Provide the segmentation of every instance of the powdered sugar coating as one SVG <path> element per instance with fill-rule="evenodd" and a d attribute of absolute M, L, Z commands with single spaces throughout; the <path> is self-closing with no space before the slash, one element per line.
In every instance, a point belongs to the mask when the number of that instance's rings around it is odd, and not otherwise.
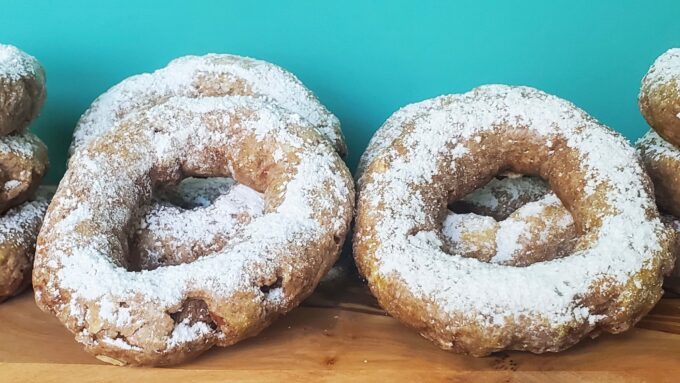
<path fill-rule="evenodd" d="M 568 242 L 574 239 L 574 220 L 556 196 L 543 188 L 544 196 L 536 201 L 526 203 L 503 220 L 497 221 L 491 217 L 472 213 L 460 214 L 449 212 L 442 225 L 443 240 L 453 249 L 453 253 L 462 256 L 479 258 L 480 254 L 494 253 L 487 262 L 505 265 L 515 265 L 526 266 L 527 262 L 536 263 L 564 256 L 571 247 L 566 243 L 552 243 L 557 240 Z M 525 182 L 521 183 L 506 182 L 502 185 L 514 188 L 530 184 Z M 532 181 L 531 192 L 537 192 L 543 185 Z M 483 206 L 492 206 L 479 193 L 478 200 Z M 483 194 L 493 200 L 493 194 Z M 495 206 L 494 211 L 504 210 Z M 497 188 L 503 186 L 495 184 Z M 531 250 L 532 254 L 526 254 Z"/>
<path fill-rule="evenodd" d="M 176 185 L 159 189 L 154 192 L 153 202 L 148 209 L 143 209 L 144 213 L 135 230 L 136 234 L 132 241 L 133 250 L 139 254 L 139 269 L 151 269 L 164 265 L 186 263 L 194 260 L 203 253 L 216 251 L 226 246 L 231 239 L 251 220 L 264 214 L 264 195 L 230 178 L 218 177 L 210 178 L 188 178 Z M 319 285 L 325 288 L 335 288 L 346 279 L 349 273 L 343 260 L 339 260 L 320 281 Z"/>
<path fill-rule="evenodd" d="M 641 94 L 643 89 L 647 87 L 649 91 L 653 91 L 660 86 L 673 82 L 680 93 L 680 48 L 672 48 L 657 58 L 645 76 L 642 81 Z"/>
<path fill-rule="evenodd" d="M 484 231 L 498 224 L 495 219 L 504 219 L 516 209 L 507 209 L 525 203 L 539 197 L 556 198 L 545 181 L 535 177 L 519 176 L 506 177 L 502 178 L 494 178 L 486 185 L 465 196 L 462 200 L 474 207 L 471 213 L 463 214 L 449 213 L 443 223 L 442 232 L 445 239 L 460 243 L 462 231 Z M 661 138 L 655 131 L 651 130 L 635 143 L 640 153 L 640 147 L 645 147 L 645 151 L 639 154 L 652 157 L 657 161 L 663 158 L 680 161 L 680 150 Z M 670 276 L 675 277 L 680 276 L 680 238 L 677 238 L 674 253 L 676 257 L 676 263 Z M 665 214 L 661 219 L 678 234 L 680 230 L 680 221 L 675 217 Z M 573 224 L 573 217 L 564 215 L 565 220 L 557 222 L 563 229 Z M 548 205 L 541 203 L 541 198 L 539 204 L 529 203 L 537 207 L 552 205 L 561 209 L 565 209 L 559 199 Z M 530 210 L 525 212 L 521 215 L 530 215 L 538 213 Z M 466 248 L 468 252 L 479 251 L 475 248 Z M 498 202 L 502 199 L 505 206 Z M 487 214 L 491 217 L 477 214 Z"/>
<path fill-rule="evenodd" d="M 665 140 L 660 133 L 651 130 L 636 142 L 636 146 L 647 172 L 654 183 L 656 199 L 657 204 L 664 212 L 676 216 L 680 216 L 680 180 L 677 175 L 680 174 L 680 148 Z"/>
<path fill-rule="evenodd" d="M 0 213 L 29 199 L 37 188 L 47 170 L 48 165 L 47 148 L 39 138 L 30 132 L 15 132 L 5 136 L 0 136 L 0 163 L 2 167 L 0 174 Z"/>
<path fill-rule="evenodd" d="M 6 136 L 0 137 L 0 155 L 4 155 L 28 158 L 33 156 L 35 152 L 35 147 L 43 145 L 39 138 L 33 134 L 26 132 L 24 133 L 18 133 Z"/>
<path fill-rule="evenodd" d="M 507 347 L 539 351 L 556 350 L 571 345 L 582 336 L 596 329 L 615 332 L 626 328 L 659 298 L 662 268 L 670 259 L 668 248 L 670 234 L 659 219 L 653 199 L 649 194 L 649 182 L 633 150 L 622 137 L 603 126 L 570 103 L 532 88 L 491 85 L 477 88 L 465 94 L 442 96 L 405 107 L 387 120 L 371 144 L 379 148 L 371 157 L 365 159 L 359 184 L 360 194 L 354 254 L 371 285 L 399 281 L 405 290 L 423 305 L 423 323 L 411 323 L 441 346 L 480 355 Z M 441 204 L 441 198 L 421 191 L 446 175 L 464 171 L 458 164 L 464 163 L 471 149 L 485 148 L 482 139 L 507 130 L 543 143 L 542 152 L 549 158 L 560 153 L 578 153 L 578 173 L 586 175 L 578 189 L 579 201 L 596 201 L 605 205 L 583 223 L 583 213 L 574 218 L 586 231 L 572 256 L 521 268 L 500 266 L 444 253 L 439 230 L 429 230 L 432 218 L 429 199 L 435 198 Z M 621 292 L 604 311 L 583 304 L 581 298 L 592 294 L 592 287 Z M 477 344 L 472 338 L 442 339 L 465 329 L 463 323 L 471 323 L 488 337 Z M 543 343 L 536 334 L 556 334 L 570 332 L 570 339 L 548 339 Z M 624 305 L 633 318 L 617 316 Z M 441 327 L 428 331 L 434 320 L 442 320 Z M 396 315 L 408 315 L 384 301 Z M 514 338 L 502 339 L 504 329 L 512 332 Z M 517 322 L 527 325 L 526 318 L 533 318 L 527 328 L 517 327 Z M 568 174 L 551 174 L 557 182 Z M 499 160 L 490 156 L 480 161 Z M 643 281 L 646 272 L 654 276 Z"/>
<path fill-rule="evenodd" d="M 461 209 L 466 210 L 474 207 L 474 212 L 494 217 L 497 220 L 502 220 L 506 218 L 513 212 L 522 206 L 527 203 L 537 201 L 551 191 L 546 182 L 536 177 L 514 176 L 512 177 L 499 178 L 495 177 L 486 185 L 465 196 L 461 200 L 456 203 Z"/>
<path fill-rule="evenodd" d="M 649 158 L 657 161 L 666 158 L 680 163 L 680 150 L 672 144 L 665 140 L 654 130 L 650 130 L 635 143 L 638 148 L 645 147 L 644 156 L 649 156 Z"/>
<path fill-rule="evenodd" d="M 89 109 L 83 114 L 74 131 L 74 139 L 70 148 L 71 154 L 96 137 L 111 129 L 123 117 L 131 111 L 148 107 L 171 96 L 195 97 L 236 95 L 237 96 L 253 96 L 278 105 L 301 116 L 315 126 L 321 135 L 327 138 L 340 154 L 344 154 L 346 149 L 339 122 L 294 75 L 271 63 L 240 56 L 224 54 L 209 54 L 202 56 L 184 56 L 171 61 L 167 66 L 154 72 L 133 76 L 121 82 L 97 98 Z"/>
<path fill-rule="evenodd" d="M 184 263 L 196 259 L 195 253 L 213 252 L 222 248 L 248 223 L 264 214 L 264 195 L 242 184 L 235 184 L 233 180 L 226 178 L 209 179 L 194 181 L 175 189 L 180 195 L 169 201 L 155 198 L 153 203 L 137 225 L 133 242 L 138 248 L 140 268 L 146 270 L 153 269 L 159 266 Z"/>
<path fill-rule="evenodd" d="M 191 177 L 182 180 L 179 184 L 160 188 L 155 191 L 154 199 L 159 203 L 165 202 L 188 209 L 199 207 L 206 207 L 211 205 L 220 197 L 231 192 L 236 186 L 247 187 L 244 185 L 239 184 L 231 178 L 225 177 L 221 177 L 199 178 Z"/>
<path fill-rule="evenodd" d="M 31 270 L 35 248 L 35 242 L 46 210 L 53 191 L 49 188 L 41 187 L 34 198 L 10 209 L 0 216 L 0 301 L 17 294 L 29 285 Z"/>
<path fill-rule="evenodd" d="M 335 152 L 312 130 L 312 126 L 298 116 L 258 99 L 239 97 L 193 98 L 173 97 L 166 102 L 131 115 L 121 121 L 121 125 L 76 152 L 48 213 L 38 246 L 34 283 L 38 303 L 57 314 L 86 348 L 96 354 L 130 363 L 164 363 L 176 363 L 192 352 L 199 352 L 216 343 L 227 345 L 258 332 L 279 314 L 288 311 L 307 295 L 336 258 L 351 217 L 353 192 L 348 172 Z M 149 176 L 152 169 L 162 182 L 175 182 L 185 173 L 201 176 L 229 176 L 257 190 L 265 191 L 265 214 L 251 221 L 226 248 L 190 263 L 134 273 L 124 269 L 126 255 L 119 241 L 135 219 L 135 208 L 151 200 L 152 185 Z M 215 327 L 183 323 L 173 324 L 170 314 L 178 311 L 186 299 L 196 297 L 202 299 L 216 318 Z M 133 350 L 111 342 L 99 342 L 102 336 L 125 339 Z M 269 165 L 268 172 L 282 176 L 271 182 L 260 169 Z M 278 151 L 284 153 L 284 159 L 276 162 L 272 159 Z M 100 174 L 121 174 L 113 179 Z M 114 308 L 102 311 L 103 304 Z M 263 285 L 275 285 L 264 291 Z"/>
<path fill-rule="evenodd" d="M 51 189 L 47 187 L 40 187 L 37 192 L 34 198 L 24 203 L 5 212 L 0 219 L 0 243 L 4 243 L 8 241 L 24 241 L 27 229 L 26 224 L 31 221 L 38 219 L 42 220 L 53 193 Z"/>
<path fill-rule="evenodd" d="M 8 80 L 11 81 L 17 81 L 26 76 L 35 76 L 42 70 L 40 65 L 36 58 L 11 45 L 0 44 L 0 82 Z"/>
<path fill-rule="evenodd" d="M 383 150 L 391 147 L 393 143 L 401 134 L 406 125 L 405 123 L 411 115 L 418 111 L 418 103 L 410 104 L 401 108 L 391 115 L 386 123 L 377 130 L 372 137 L 366 149 L 362 155 L 359 162 L 356 174 L 358 180 L 366 168 Z"/>
<path fill-rule="evenodd" d="M 44 102 L 46 93 L 45 84 L 45 73 L 39 62 L 33 57 L 13 46 L 0 44 L 0 137 L 11 133 L 24 131 L 37 116 Z"/>
<path fill-rule="evenodd" d="M 676 146 L 680 148 L 680 48 L 673 48 L 658 57 L 642 80 L 638 101 L 641 113 L 650 126 L 663 138 Z"/>

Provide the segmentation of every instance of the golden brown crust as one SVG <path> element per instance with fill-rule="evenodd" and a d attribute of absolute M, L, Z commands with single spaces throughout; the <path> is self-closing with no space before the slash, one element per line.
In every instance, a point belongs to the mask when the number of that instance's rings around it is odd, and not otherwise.
<path fill-rule="evenodd" d="M 237 183 L 232 178 L 215 177 L 211 178 L 188 178 L 176 185 L 165 186 L 155 191 L 151 205 L 141 209 L 143 217 L 136 225 L 130 244 L 131 270 L 151 270 L 164 266 L 193 262 L 200 257 L 209 255 L 225 248 L 245 225 L 264 214 L 264 196 L 242 184 Z M 349 259 L 344 255 L 319 282 L 319 287 L 328 290 L 336 289 L 346 282 L 348 277 Z"/>
<path fill-rule="evenodd" d="M 667 216 L 665 220 L 677 235 L 679 226 L 675 217 L 680 217 L 680 49 L 674 47 L 658 57 L 645 76 L 642 81 L 639 97 L 639 106 L 642 114 L 652 128 L 648 133 L 637 142 L 637 148 L 648 174 L 653 181 L 656 198 L 659 208 L 673 216 Z M 680 272 L 677 260 L 673 273 L 673 279 L 668 278 L 665 285 L 677 285 L 676 278 Z M 674 254 L 680 259 L 679 237 L 674 248 Z"/>
<path fill-rule="evenodd" d="M 44 102 L 46 94 L 44 69 L 36 59 L 13 46 L 0 44 L 0 135 L 5 135 L 17 131 L 23 131 L 38 114 Z"/>
<path fill-rule="evenodd" d="M 669 282 L 668 285 L 671 286 L 671 285 L 680 286 L 678 283 L 680 278 L 680 220 L 671 215 L 665 214 L 662 217 L 663 222 L 675 232 L 675 239 L 672 251 L 675 256 L 675 263 L 669 275 L 664 282 Z"/>
<path fill-rule="evenodd" d="M 202 56 L 185 56 L 173 60 L 165 67 L 153 72 L 129 77 L 97 98 L 80 119 L 75 129 L 71 153 L 85 146 L 88 142 L 114 128 L 117 122 L 132 112 L 148 108 L 171 97 L 180 96 L 194 98 L 229 96 L 243 96 L 265 100 L 302 117 L 343 156 L 346 152 L 346 146 L 338 119 L 323 106 L 309 89 L 304 86 L 293 74 L 271 63 L 246 57 L 224 54 L 209 54 Z M 184 206 L 187 201 L 168 201 L 158 200 L 141 209 L 142 216 L 131 241 L 131 269 L 153 269 L 162 265 L 188 263 L 204 255 L 218 251 L 227 246 L 234 234 L 254 217 L 262 214 L 261 207 L 252 212 L 253 204 L 239 199 L 235 201 L 227 196 L 218 200 L 214 206 L 197 206 L 188 208 Z M 192 224 L 200 221 L 204 224 L 199 226 Z"/>
<path fill-rule="evenodd" d="M 277 317 L 296 306 L 309 294 L 336 259 L 348 228 L 353 206 L 353 185 L 348 171 L 337 154 L 306 121 L 275 106 L 252 98 L 227 97 L 195 99 L 178 97 L 126 117 L 120 125 L 75 154 L 48 211 L 38 242 L 33 279 L 36 301 L 43 310 L 54 313 L 90 353 L 107 362 L 117 364 L 164 365 L 179 363 L 215 345 L 226 346 L 258 333 Z M 209 177 L 214 176 L 231 177 L 265 195 L 265 214 L 244 227 L 226 249 L 190 263 L 136 273 L 125 270 L 130 264 L 127 238 L 138 208 L 150 200 L 153 188 L 161 184 L 172 184 L 187 176 Z M 117 174 L 115 178 L 103 178 L 100 174 Z"/>
<path fill-rule="evenodd" d="M 133 76 L 121 82 L 97 98 L 81 118 L 75 130 L 71 149 L 72 153 L 86 146 L 88 142 L 114 128 L 117 122 L 132 112 L 148 108 L 171 97 L 182 96 L 193 98 L 228 96 L 244 96 L 266 100 L 302 117 L 314 126 L 315 130 L 333 146 L 340 155 L 346 154 L 346 146 L 339 122 L 294 75 L 271 63 L 240 56 L 221 54 L 210 54 L 202 56 L 185 56 L 174 60 L 165 67 L 152 73 Z M 186 200 L 177 201 L 189 196 L 167 196 L 176 201 L 160 199 L 139 210 L 142 216 L 131 240 L 131 269 L 154 269 L 160 266 L 187 263 L 203 256 L 223 249 L 240 229 L 255 217 L 262 214 L 262 207 L 255 201 L 225 196 L 217 199 L 209 206 L 186 206 Z"/>
<path fill-rule="evenodd" d="M 494 255 L 496 235 L 499 224 L 494 220 L 504 220 L 518 214 L 523 206 L 541 201 L 547 196 L 553 195 L 549 187 L 543 180 L 533 177 L 503 177 L 494 178 L 490 183 L 466 196 L 462 200 L 452 203 L 457 212 L 467 212 L 465 219 L 459 217 L 455 220 L 460 226 L 458 230 L 473 235 L 486 231 L 492 231 L 494 235 L 483 238 L 483 242 L 457 243 L 449 252 L 459 252 L 461 256 L 469 256 L 489 262 Z M 550 211 L 546 218 L 539 221 L 531 220 L 525 223 L 520 234 L 526 238 L 535 238 L 526 242 L 528 249 L 522 256 L 523 260 L 513 258 L 511 265 L 523 266 L 567 255 L 571 252 L 576 237 L 571 216 L 559 200 L 545 205 Z M 660 146 L 654 142 L 662 139 L 652 131 L 640 140 L 637 145 L 645 166 L 654 168 L 660 166 L 670 160 L 675 163 L 680 162 L 680 150 L 666 143 Z M 676 233 L 676 239 L 672 251 L 676 259 L 676 263 L 669 277 L 664 279 L 664 286 L 677 285 L 677 280 L 680 275 L 679 259 L 680 251 L 680 222 L 674 216 L 666 214 L 661 216 L 663 222 Z M 664 151 L 669 151 L 664 157 L 671 157 L 661 164 L 655 164 L 657 159 Z M 653 181 L 663 185 L 665 178 L 655 179 L 655 173 L 648 171 Z M 541 211 L 531 208 L 532 213 L 540 218 Z M 451 241 L 443 227 L 444 242 Z M 672 160 L 676 151 L 678 160 Z M 543 233 L 540 237 L 536 239 L 536 233 Z M 550 230 L 535 230 L 542 227 Z M 475 247 L 475 251 L 464 250 Z M 544 233 L 548 233 L 549 237 L 544 237 Z M 451 212 L 446 219 L 451 219 Z M 533 228 L 532 222 L 538 226 Z"/>
<path fill-rule="evenodd" d="M 341 156 L 346 155 L 346 146 L 339 120 L 291 73 L 271 63 L 246 57 L 226 54 L 208 54 L 203 56 L 185 56 L 172 60 L 167 66 L 152 73 L 147 73 L 130 77 L 110 89 L 95 100 L 91 106 L 83 115 L 76 126 L 70 152 L 72 153 L 96 137 L 113 128 L 118 121 L 132 111 L 147 108 L 172 97 L 178 96 L 191 98 L 233 96 L 244 96 L 258 98 L 277 105 L 291 112 L 296 113 L 313 125 L 315 130 L 332 145 Z"/>
<path fill-rule="evenodd" d="M 152 270 L 158 267 L 192 262 L 200 257 L 222 250 L 244 226 L 264 214 L 264 196 L 256 191 L 229 178 L 191 178 L 183 180 L 180 184 L 162 188 L 156 191 L 151 203 L 140 210 L 141 219 L 136 223 L 130 240 L 132 269 Z"/>
<path fill-rule="evenodd" d="M 571 253 L 576 243 L 576 231 L 572 217 L 553 193 L 545 190 L 546 195 L 536 201 L 525 203 L 503 220 L 497 221 L 492 217 L 472 213 L 460 214 L 449 212 L 443 223 L 442 231 L 444 244 L 449 253 L 475 258 L 486 262 L 519 267 L 563 257 Z M 506 207 L 500 204 L 495 208 L 481 204 L 476 206 L 469 203 L 468 207 L 474 209 L 478 206 L 483 210 L 500 215 L 506 211 Z M 516 206 L 517 200 L 508 196 L 506 202 Z"/>
<path fill-rule="evenodd" d="M 15 133 L 0 138 L 0 213 L 22 203 L 33 196 L 48 168 L 47 148 L 38 137 L 29 132 Z"/>
<path fill-rule="evenodd" d="M 643 79 L 639 96 L 639 106 L 642 114 L 649 124 L 659 135 L 672 144 L 680 147 L 680 49 L 676 48 L 669 50 L 660 56 L 651 67 Z"/>
<path fill-rule="evenodd" d="M 525 350 L 534 352 L 557 351 L 570 347 L 586 335 L 595 336 L 603 331 L 617 333 L 633 326 L 660 299 L 663 275 L 671 269 L 673 233 L 660 221 L 653 198 L 651 185 L 632 149 L 621 136 L 606 128 L 570 103 L 529 87 L 483 86 L 465 94 L 444 96 L 407 106 L 388 119 L 378 133 L 377 151 L 363 162 L 354 239 L 354 253 L 357 264 L 380 304 L 393 316 L 412 327 L 444 349 L 480 356 L 504 349 Z M 573 216 L 579 236 L 573 255 L 524 267 L 499 266 L 443 252 L 440 229 L 447 205 L 488 182 L 495 175 L 506 170 L 545 178 Z"/>
<path fill-rule="evenodd" d="M 500 221 L 506 219 L 514 212 L 528 203 L 537 201 L 550 192 L 550 187 L 545 181 L 537 177 L 524 176 L 510 173 L 503 175 L 494 177 L 489 183 L 467 195 L 461 199 L 450 204 L 451 210 L 456 213 L 471 213 L 493 217 L 495 220 Z"/>
<path fill-rule="evenodd" d="M 646 170 L 653 182 L 657 204 L 663 210 L 677 217 L 680 217 L 680 149 L 663 139 L 657 132 L 650 131 L 638 141 L 636 145 L 641 158 Z"/>
<path fill-rule="evenodd" d="M 41 188 L 35 198 L 11 209 L 3 214 L 0 218 L 0 302 L 19 293 L 30 284 L 33 259 L 35 248 L 36 239 L 41 226 L 43 217 L 49 203 L 52 191 L 47 188 Z"/>
<path fill-rule="evenodd" d="M 47 169 L 48 163 L 46 146 L 34 135 L 24 130 L 36 116 L 45 100 L 45 77 L 43 68 L 36 59 L 13 46 L 0 44 L 0 291 L 0 302 L 20 292 L 29 285 L 36 239 L 49 199 L 48 190 L 42 190 L 35 196 L 38 187 Z"/>

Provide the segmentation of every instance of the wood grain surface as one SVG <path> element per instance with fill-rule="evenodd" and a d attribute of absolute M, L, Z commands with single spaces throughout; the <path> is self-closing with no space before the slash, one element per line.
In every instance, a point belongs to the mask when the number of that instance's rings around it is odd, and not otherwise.
<path fill-rule="evenodd" d="M 79 381 L 114 382 L 171 382 L 181 380 L 214 382 L 225 381 L 262 382 L 330 381 L 412 382 L 429 381 L 464 382 L 577 382 L 581 381 L 610 382 L 680 382 L 680 299 L 666 298 L 633 330 L 619 335 L 603 335 L 595 340 L 585 340 L 573 348 L 562 353 L 537 355 L 519 352 L 501 352 L 485 358 L 474 358 L 441 351 L 414 332 L 383 313 L 366 288 L 359 282 L 353 282 L 333 293 L 317 292 L 300 307 L 254 338 L 228 348 L 214 348 L 193 361 L 173 368 L 142 368 L 116 367 L 103 364 L 83 351 L 70 334 L 53 317 L 38 310 L 29 292 L 0 305 L 0 382 L 75 382 Z"/>

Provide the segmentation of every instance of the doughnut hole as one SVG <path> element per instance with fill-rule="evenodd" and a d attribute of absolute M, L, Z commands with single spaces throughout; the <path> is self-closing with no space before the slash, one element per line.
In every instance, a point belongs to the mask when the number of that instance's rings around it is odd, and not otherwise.
<path fill-rule="evenodd" d="M 493 177 L 487 184 L 474 190 L 458 200 L 450 202 L 448 208 L 452 213 L 461 214 L 473 214 L 491 217 L 498 221 L 504 220 L 517 210 L 528 203 L 538 201 L 551 191 L 550 186 L 543 178 L 508 172 L 502 172 Z"/>
<path fill-rule="evenodd" d="M 599 226 L 601 217 L 612 212 L 605 198 L 600 198 L 607 190 L 607 183 L 601 183 L 597 192 L 584 197 L 583 189 L 589 176 L 580 172 L 578 152 L 566 146 L 564 138 L 554 137 L 550 145 L 545 145 L 544 141 L 532 136 L 526 129 L 508 128 L 503 136 L 483 132 L 475 139 L 475 143 L 467 146 L 470 154 L 456 159 L 455 174 L 438 173 L 433 176 L 433 183 L 427 186 L 415 185 L 413 190 L 424 199 L 425 218 L 418 224 L 411 228 L 409 232 L 413 235 L 421 231 L 435 231 L 442 232 L 444 223 L 450 211 L 449 206 L 456 207 L 456 202 L 472 192 L 487 184 L 499 174 L 510 172 L 544 179 L 573 219 L 573 226 L 564 237 L 569 241 L 564 247 L 557 243 L 552 248 L 560 250 L 556 253 L 552 250 L 524 259 L 516 264 L 523 266 L 567 255 L 573 251 L 581 249 L 589 238 L 577 238 L 586 232 L 587 228 Z M 494 256 L 483 256 L 473 251 L 468 256 L 491 262 Z M 449 244 L 451 241 L 443 240 L 445 251 L 456 253 Z M 487 151 L 488 147 L 499 148 L 495 151 Z M 486 232 L 487 240 L 494 236 Z M 397 139 L 393 145 L 401 145 Z M 444 168 L 452 165 L 442 164 Z M 433 186 L 438 192 L 431 190 Z"/>
<path fill-rule="evenodd" d="M 207 178 L 187 177 L 175 185 L 160 185 L 153 193 L 152 200 L 141 209 L 135 227 L 131 232 L 128 271 L 152 270 L 159 267 L 187 263 L 221 250 L 228 246 L 231 240 L 240 233 L 247 224 L 264 213 L 264 204 L 263 195 L 245 185 L 238 183 L 229 177 L 213 177 Z"/>
<path fill-rule="evenodd" d="M 449 204 L 449 209 L 442 223 L 442 235 L 446 252 L 487 262 L 511 266 L 525 266 L 566 256 L 573 251 L 577 237 L 573 219 L 570 213 L 551 191 L 546 181 L 540 178 L 512 173 L 504 173 L 494 177 L 490 182 L 459 200 Z"/>

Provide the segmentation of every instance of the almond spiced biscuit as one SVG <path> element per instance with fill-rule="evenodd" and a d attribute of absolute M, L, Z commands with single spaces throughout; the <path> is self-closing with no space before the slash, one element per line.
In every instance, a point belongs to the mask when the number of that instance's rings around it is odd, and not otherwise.
<path fill-rule="evenodd" d="M 358 204 L 354 240 L 354 258 L 378 301 L 389 313 L 444 349 L 479 356 L 506 349 L 536 352 L 559 351 L 571 346 L 587 335 L 593 337 L 602 332 L 619 333 L 632 327 L 661 298 L 663 277 L 671 270 L 673 233 L 661 220 L 653 198 L 651 183 L 634 151 L 625 139 L 568 102 L 532 88 L 490 84 L 463 94 L 442 96 L 407 106 L 391 116 L 376 135 L 375 151 L 363 161 L 358 183 Z M 450 205 L 505 171 L 544 178 L 572 216 L 578 237 L 569 256 L 519 267 L 492 263 L 447 252 L 441 229 Z"/>
<path fill-rule="evenodd" d="M 46 210 L 53 192 L 51 188 L 41 187 L 33 198 L 4 212 L 0 217 L 0 302 L 21 292 L 30 284 L 33 259 L 36 241 L 42 222 Z"/>
<path fill-rule="evenodd" d="M 227 346 L 260 332 L 277 317 L 301 303 L 336 260 L 351 219 L 354 192 L 351 177 L 340 157 L 309 123 L 296 114 L 254 98 L 229 96 L 196 98 L 173 97 L 153 107 L 130 114 L 115 127 L 76 152 L 48 210 L 38 241 L 33 278 L 36 301 L 43 310 L 54 313 L 88 351 L 104 362 L 121 365 L 167 365 L 179 363 L 216 345 Z M 225 248 L 187 263 L 157 267 L 152 270 L 133 271 L 128 240 L 140 214 L 139 209 L 150 202 L 155 188 L 178 183 L 184 177 L 230 177 L 264 195 L 264 213 L 244 225 Z"/>
<path fill-rule="evenodd" d="M 174 96 L 197 98 L 217 96 L 232 96 L 253 97 L 281 107 L 304 118 L 343 156 L 346 152 L 346 146 L 339 122 L 293 74 L 271 63 L 240 56 L 224 54 L 209 54 L 202 56 L 185 56 L 174 60 L 165 67 L 156 71 L 127 78 L 97 98 L 81 118 L 76 127 L 71 148 L 72 154 L 93 139 L 111 130 L 118 121 L 133 112 L 147 108 Z M 152 198 L 151 203 L 140 210 L 140 217 L 131 242 L 131 260 L 142 268 L 153 268 L 157 265 L 170 265 L 188 262 L 227 246 L 233 235 L 254 216 L 262 214 L 262 196 L 244 184 L 222 190 L 220 186 L 227 186 L 223 179 L 195 178 L 183 181 L 181 185 L 170 185 L 156 192 L 173 191 L 174 195 L 165 194 Z M 193 200 L 201 200 L 197 205 Z"/>
<path fill-rule="evenodd" d="M 46 94 L 44 70 L 39 62 L 33 57 L 11 45 L 0 44 L 0 135 L 5 135 L 17 131 L 23 131 L 38 114 L 44 102 Z"/>
<path fill-rule="evenodd" d="M 642 80 L 641 88 L 638 99 L 640 111 L 651 127 L 664 139 L 676 147 L 680 147 L 680 48 L 673 48 L 658 57 Z"/>

